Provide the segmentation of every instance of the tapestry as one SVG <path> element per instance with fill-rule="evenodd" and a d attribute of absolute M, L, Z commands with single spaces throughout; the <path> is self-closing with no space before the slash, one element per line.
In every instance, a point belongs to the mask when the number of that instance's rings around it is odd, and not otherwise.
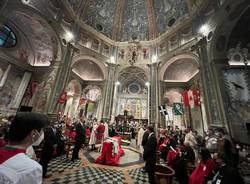
<path fill-rule="evenodd" d="M 224 90 L 222 91 L 223 95 L 222 96 L 224 104 L 226 117 L 229 124 L 229 127 L 234 139 L 237 141 L 243 142 L 250 143 L 250 137 L 247 131 L 246 126 L 247 123 L 250 123 L 250 88 L 249 73 L 246 69 L 242 68 L 243 69 L 227 69 L 222 71 L 223 75 L 224 86 Z"/>

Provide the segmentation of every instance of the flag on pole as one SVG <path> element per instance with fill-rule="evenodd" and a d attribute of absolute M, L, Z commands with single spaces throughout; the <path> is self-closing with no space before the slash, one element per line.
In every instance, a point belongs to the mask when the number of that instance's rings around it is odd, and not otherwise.
<path fill-rule="evenodd" d="M 184 114 L 183 105 L 180 103 L 173 103 L 173 113 L 176 115 L 183 115 Z"/>
<path fill-rule="evenodd" d="M 165 106 L 166 105 L 160 105 L 159 108 L 160 113 L 164 116 L 168 115 L 167 110 Z"/>
<path fill-rule="evenodd" d="M 193 108 L 197 106 L 200 106 L 201 102 L 200 101 L 200 94 L 199 90 L 195 89 L 191 89 L 193 90 L 187 90 L 183 91 L 182 95 L 183 97 L 184 108 L 185 107 L 189 107 Z"/>

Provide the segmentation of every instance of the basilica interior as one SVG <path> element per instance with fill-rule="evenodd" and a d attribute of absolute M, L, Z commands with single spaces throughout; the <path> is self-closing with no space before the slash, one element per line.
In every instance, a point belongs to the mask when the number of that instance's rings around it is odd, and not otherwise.
<path fill-rule="evenodd" d="M 247 152 L 249 157 L 245 157 L 244 164 L 250 168 L 250 16 L 250 0 L 244 0 L 93 0 L 0 0 L 0 105 L 1 127 L 6 119 L 20 111 L 39 112 L 47 115 L 55 122 L 73 122 L 82 117 L 86 124 L 91 127 L 92 122 L 102 120 L 109 123 L 109 128 L 120 129 L 124 143 L 123 148 L 126 154 L 121 158 L 119 166 L 109 166 L 98 164 L 94 162 L 100 152 L 91 152 L 87 149 L 80 150 L 80 159 L 75 162 L 69 162 L 64 154 L 52 160 L 49 164 L 49 170 L 52 176 L 45 178 L 44 182 L 48 184 L 61 183 L 112 183 L 116 184 L 129 183 L 148 183 L 147 176 L 142 170 L 144 162 L 141 158 L 136 142 L 139 125 L 152 125 L 158 137 L 161 129 L 177 128 L 183 130 L 190 128 L 203 137 L 208 130 L 224 130 L 235 144 L 239 145 Z M 250 172 L 246 173 L 245 183 L 250 182 Z M 172 183 L 179 183 L 173 175 Z"/>

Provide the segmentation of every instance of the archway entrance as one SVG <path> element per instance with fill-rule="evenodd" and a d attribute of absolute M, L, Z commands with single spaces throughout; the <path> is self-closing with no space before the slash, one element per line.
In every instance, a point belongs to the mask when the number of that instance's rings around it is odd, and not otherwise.
<path fill-rule="evenodd" d="M 148 88 L 146 84 L 147 84 L 147 77 L 145 73 L 141 68 L 132 66 L 121 71 L 119 75 L 118 80 L 119 82 L 116 83 L 117 101 L 116 111 L 115 114 L 116 116 L 120 115 L 124 115 L 124 111 L 126 111 L 128 116 L 132 116 L 136 120 L 147 120 L 148 118 Z"/>

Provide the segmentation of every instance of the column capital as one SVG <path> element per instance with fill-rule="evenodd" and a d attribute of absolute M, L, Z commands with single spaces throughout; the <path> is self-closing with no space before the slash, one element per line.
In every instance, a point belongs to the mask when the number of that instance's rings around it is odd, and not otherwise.
<path fill-rule="evenodd" d="M 121 65 L 118 64 L 107 62 L 106 61 L 106 66 L 109 68 L 117 68 Z"/>
<path fill-rule="evenodd" d="M 157 67 L 159 66 L 161 62 L 155 62 L 153 63 L 148 64 L 146 65 L 150 68 Z"/>

